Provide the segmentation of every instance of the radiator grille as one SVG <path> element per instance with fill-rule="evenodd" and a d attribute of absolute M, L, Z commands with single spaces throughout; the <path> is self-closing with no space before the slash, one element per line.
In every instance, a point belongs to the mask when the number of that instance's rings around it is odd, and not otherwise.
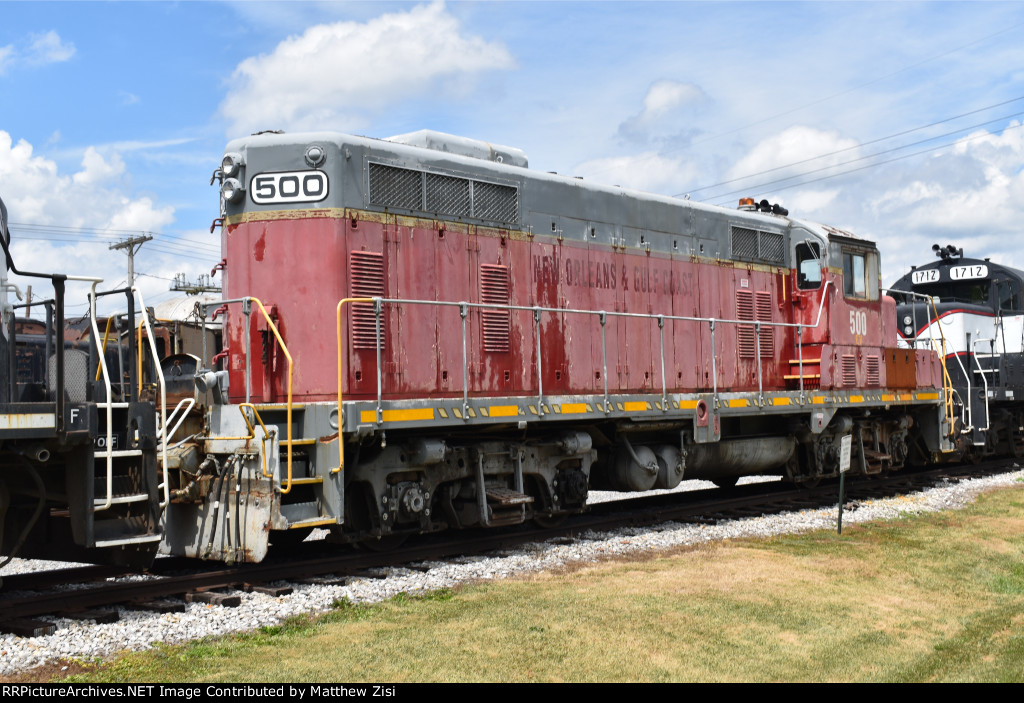
<path fill-rule="evenodd" d="M 757 258 L 758 254 L 758 239 L 756 230 L 738 227 L 732 227 L 732 250 L 734 258 Z"/>
<path fill-rule="evenodd" d="M 434 173 L 374 163 L 369 163 L 369 204 L 380 207 L 397 208 L 461 217 L 471 217 L 481 220 L 513 224 L 518 223 L 518 188 L 511 186 Z"/>
<path fill-rule="evenodd" d="M 484 350 L 490 352 L 508 352 L 510 341 L 510 311 L 506 309 L 500 310 L 483 309 L 482 314 L 482 334 Z M 480 268 L 480 294 L 482 303 L 505 305 L 510 303 L 510 280 L 508 266 L 484 264 Z"/>
<path fill-rule="evenodd" d="M 396 207 L 408 209 L 422 209 L 422 175 L 419 171 L 371 163 L 369 167 L 369 199 L 371 204 L 387 207 Z"/>
<path fill-rule="evenodd" d="M 759 348 L 760 358 L 770 358 L 774 356 L 774 336 L 772 327 L 765 325 L 761 327 L 759 344 L 757 329 L 752 325 L 739 325 L 737 332 L 737 344 L 740 358 L 752 359 L 756 357 Z M 770 292 L 764 291 L 753 292 L 745 289 L 741 289 L 736 292 L 736 319 L 743 320 L 766 322 L 772 322 L 772 297 Z"/>
<path fill-rule="evenodd" d="M 437 174 L 426 174 L 426 211 L 431 212 L 466 217 L 471 216 L 471 206 L 470 187 L 468 179 L 454 177 Z"/>
<path fill-rule="evenodd" d="M 385 293 L 384 258 L 383 253 L 359 251 L 351 251 L 349 259 L 349 269 L 350 291 L 352 297 L 383 297 Z M 373 303 L 354 303 L 352 307 L 352 336 L 354 349 L 377 349 L 377 328 Z M 382 319 L 379 342 L 382 350 L 384 346 L 383 321 Z"/>
<path fill-rule="evenodd" d="M 516 188 L 512 187 L 477 181 L 473 181 L 472 187 L 473 193 L 473 216 L 479 219 L 513 223 L 518 220 L 518 193 Z"/>
<path fill-rule="evenodd" d="M 878 387 L 881 385 L 880 376 L 880 357 L 876 355 L 870 355 L 866 357 L 866 377 L 867 385 L 873 387 Z"/>
<path fill-rule="evenodd" d="M 762 322 L 771 322 L 772 318 L 772 297 L 770 292 L 764 291 L 759 291 L 755 294 L 756 312 L 756 319 Z M 772 358 L 774 355 L 774 327 L 762 325 L 760 332 L 760 353 L 762 358 Z"/>
<path fill-rule="evenodd" d="M 783 235 L 777 233 L 765 232 L 759 232 L 760 257 L 764 259 L 776 263 L 783 263 L 785 258 L 784 239 Z"/>
<path fill-rule="evenodd" d="M 845 387 L 854 387 L 858 384 L 856 376 L 857 366 L 856 356 L 851 354 L 843 354 L 841 362 L 841 384 Z"/>
<path fill-rule="evenodd" d="M 780 264 L 784 263 L 785 257 L 785 240 L 783 234 L 755 230 L 734 225 L 731 229 L 731 237 L 733 258 L 740 259 L 760 260 L 771 263 Z"/>
<path fill-rule="evenodd" d="M 753 326 L 739 325 L 737 331 L 737 345 L 740 358 L 756 358 L 756 333 Z M 755 320 L 753 295 L 752 291 L 740 289 L 736 294 L 736 316 L 738 320 Z"/>

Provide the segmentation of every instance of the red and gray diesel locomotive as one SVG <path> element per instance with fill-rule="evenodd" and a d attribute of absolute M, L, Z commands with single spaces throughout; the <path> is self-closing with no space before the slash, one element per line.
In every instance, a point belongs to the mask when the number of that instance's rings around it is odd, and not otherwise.
<path fill-rule="evenodd" d="M 165 524 L 168 551 L 211 558 L 260 559 L 270 541 L 325 525 L 352 541 L 427 531 L 551 519 L 584 508 L 590 486 L 626 491 L 673 487 L 684 478 L 706 478 L 727 486 L 746 473 L 779 473 L 799 483 L 837 475 L 843 463 L 867 474 L 931 460 L 955 448 L 942 359 L 932 350 L 899 347 L 895 302 L 880 292 L 878 248 L 840 229 L 791 218 L 780 206 L 746 201 L 736 211 L 531 170 L 518 150 L 427 131 L 381 140 L 330 133 L 256 135 L 229 143 L 220 170 L 226 326 L 221 366 L 201 376 L 200 386 L 218 391 L 201 433 L 169 455 L 170 484 L 184 487 L 168 506 Z"/>
<path fill-rule="evenodd" d="M 125 496 L 147 494 L 160 522 L 131 515 L 142 533 L 160 538 L 167 553 L 231 561 L 259 561 L 270 546 L 300 539 L 314 528 L 328 527 L 344 542 L 392 542 L 412 533 L 558 519 L 585 508 L 590 488 L 632 491 L 674 487 L 683 479 L 704 478 L 728 486 L 745 474 L 779 474 L 797 483 L 811 483 L 844 470 L 871 474 L 955 456 L 962 448 L 960 413 L 944 353 L 901 340 L 895 301 L 880 289 L 877 246 L 840 229 L 795 219 L 781 206 L 749 200 L 729 209 L 531 170 L 522 150 L 425 131 L 382 140 L 331 133 L 262 133 L 230 142 L 218 171 L 224 300 L 199 309 L 202 321 L 224 323 L 222 348 L 197 351 L 194 391 L 182 390 L 182 365 L 158 364 L 125 385 L 97 380 L 98 326 L 89 363 L 90 467 L 112 461 L 93 447 L 114 399 L 128 418 L 145 406 L 151 421 L 127 420 L 126 442 L 160 467 L 157 476 L 144 475 Z M 122 492 L 91 467 L 94 493 L 117 506 Z M 50 505 L 48 521 L 74 519 L 83 507 Z M 22 458 L 4 460 L 8 487 Z M 21 486 L 22 503 L 28 508 L 32 490 Z"/>

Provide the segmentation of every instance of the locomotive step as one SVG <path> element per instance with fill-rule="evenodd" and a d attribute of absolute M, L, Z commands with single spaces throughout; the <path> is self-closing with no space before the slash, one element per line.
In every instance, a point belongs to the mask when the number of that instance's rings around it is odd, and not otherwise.
<path fill-rule="evenodd" d="M 320 517 L 294 522 L 290 522 L 288 529 L 298 529 L 302 528 L 326 526 L 339 523 L 336 517 Z"/>
<path fill-rule="evenodd" d="M 812 359 L 804 358 L 802 362 L 804 366 L 820 364 L 821 360 L 820 358 L 816 359 Z M 789 360 L 789 364 L 795 366 L 799 366 L 801 363 L 802 360 L 796 359 Z"/>
<path fill-rule="evenodd" d="M 802 378 L 805 379 L 820 379 L 820 373 L 816 374 L 808 374 L 784 375 L 784 380 L 798 380 Z"/>
<path fill-rule="evenodd" d="M 161 541 L 162 536 L 158 534 L 156 535 L 146 535 L 106 540 L 97 540 L 93 546 L 100 548 L 133 544 L 137 544 L 152 543 Z"/>
<path fill-rule="evenodd" d="M 322 520 L 326 518 L 321 514 L 319 505 L 314 501 L 296 503 L 284 504 L 280 506 L 281 515 L 286 519 L 291 526 L 308 523 L 312 521 Z"/>
<path fill-rule="evenodd" d="M 486 490 L 486 496 L 489 504 L 495 504 L 499 507 L 521 505 L 534 502 L 534 498 L 526 494 L 520 493 L 511 489 L 494 487 L 488 487 Z"/>
<path fill-rule="evenodd" d="M 107 547 L 134 544 L 141 544 L 159 542 L 163 537 L 158 533 L 152 533 L 147 530 L 144 522 L 138 518 L 126 519 L 97 520 L 94 525 L 95 547 Z"/>

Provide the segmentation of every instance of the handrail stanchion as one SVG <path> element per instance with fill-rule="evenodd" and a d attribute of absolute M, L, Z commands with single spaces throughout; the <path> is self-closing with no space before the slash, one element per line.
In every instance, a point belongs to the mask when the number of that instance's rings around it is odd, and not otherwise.
<path fill-rule="evenodd" d="M 343 383 L 344 371 L 342 329 L 342 309 L 346 304 L 361 303 L 373 303 L 373 298 L 347 298 L 339 301 L 336 308 L 336 323 L 338 354 L 337 375 L 338 393 L 337 412 L 338 416 L 339 460 L 338 466 L 331 469 L 332 475 L 342 472 L 344 468 L 344 444 L 342 439 L 344 431 L 343 398 Z"/>
<path fill-rule="evenodd" d="M 538 401 L 538 417 L 544 417 L 543 392 L 541 345 L 540 327 L 541 309 L 539 306 L 535 306 L 533 310 L 534 314 L 536 344 L 537 358 Z"/>
<path fill-rule="evenodd" d="M 657 319 L 660 335 L 661 374 L 662 382 L 662 411 L 666 413 L 668 409 L 667 388 L 667 382 L 665 368 L 664 319 L 664 315 L 658 315 Z"/>
<path fill-rule="evenodd" d="M 607 313 L 601 310 L 599 317 L 601 328 L 602 354 L 602 372 L 604 392 L 604 412 L 607 413 L 611 411 L 609 396 L 607 365 L 606 332 Z"/>
<path fill-rule="evenodd" d="M 467 345 L 467 323 L 468 307 L 466 302 L 460 302 L 459 309 L 461 320 L 462 371 L 463 379 L 463 405 L 462 412 L 464 422 L 468 422 L 469 417 L 468 410 L 468 391 L 469 387 L 468 376 Z"/>
<path fill-rule="evenodd" d="M 713 396 L 714 406 L 717 410 L 720 407 L 717 386 L 717 370 L 715 344 L 715 318 L 709 319 L 710 333 L 712 368 Z"/>
<path fill-rule="evenodd" d="M 381 323 L 382 303 L 380 298 L 374 298 L 375 331 L 376 353 L 377 377 L 377 395 L 376 418 L 376 424 L 381 425 L 383 421 L 382 410 L 382 365 L 381 334 Z"/>
<path fill-rule="evenodd" d="M 755 336 L 756 340 L 755 353 L 757 364 L 758 390 L 759 388 L 758 404 L 759 408 L 764 406 L 763 387 L 762 365 L 761 358 L 761 321 L 755 322 Z"/>

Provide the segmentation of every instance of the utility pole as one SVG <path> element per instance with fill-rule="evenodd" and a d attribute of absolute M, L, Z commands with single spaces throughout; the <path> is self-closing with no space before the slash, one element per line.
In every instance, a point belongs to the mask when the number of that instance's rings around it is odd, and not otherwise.
<path fill-rule="evenodd" d="M 212 283 L 209 275 L 200 275 L 196 283 L 188 281 L 185 273 L 177 273 L 169 290 L 185 292 L 189 295 L 199 295 L 203 293 L 211 292 L 222 293 L 222 288 Z"/>
<path fill-rule="evenodd" d="M 131 237 L 115 244 L 109 246 L 110 250 L 126 249 L 129 259 L 129 287 L 134 286 L 135 277 L 134 272 L 134 254 L 138 251 L 142 244 L 153 239 L 153 236 L 145 233 L 139 236 Z"/>

